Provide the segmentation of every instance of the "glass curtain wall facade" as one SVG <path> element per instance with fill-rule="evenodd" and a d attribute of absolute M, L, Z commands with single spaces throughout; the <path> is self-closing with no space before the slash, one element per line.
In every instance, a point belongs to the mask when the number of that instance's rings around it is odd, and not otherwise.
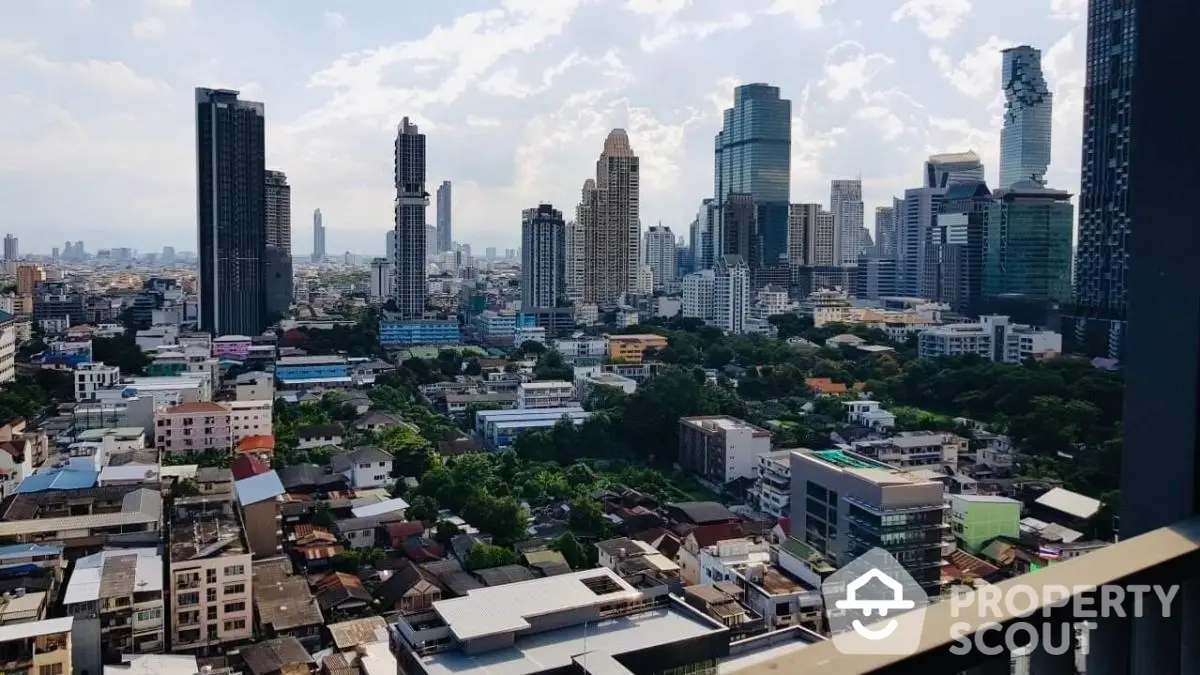
<path fill-rule="evenodd" d="M 1005 111 L 1001 137 L 1000 174 L 999 188 L 1010 188 L 1022 181 L 1044 187 L 1046 174 L 1051 158 L 1052 99 L 1042 70 L 1040 50 L 1027 46 L 1019 46 L 1002 51 L 1002 85 L 1005 98 Z"/>
<path fill-rule="evenodd" d="M 1031 299 L 1062 303 L 1069 302 L 1071 295 L 1072 234 L 1075 214 L 1068 192 L 1057 190 L 1027 187 L 1023 189 L 997 191 L 991 205 L 985 250 L 984 279 L 983 293 L 989 297 L 1018 295 Z"/>
<path fill-rule="evenodd" d="M 791 145 L 791 101 L 780 97 L 780 88 L 761 83 L 741 85 L 736 88 L 734 106 L 724 111 L 724 126 L 715 139 L 715 166 L 714 189 L 718 218 L 723 214 L 726 200 L 731 193 L 751 195 L 755 203 L 757 212 L 757 225 L 762 243 L 761 259 L 768 265 L 773 265 L 787 255 L 787 246 Z M 726 250 L 723 241 L 720 250 Z"/>

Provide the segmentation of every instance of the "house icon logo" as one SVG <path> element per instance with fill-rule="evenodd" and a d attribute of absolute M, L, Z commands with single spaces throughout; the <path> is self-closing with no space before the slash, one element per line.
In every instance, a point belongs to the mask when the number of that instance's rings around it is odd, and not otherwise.
<path fill-rule="evenodd" d="M 822 589 L 828 621 L 836 648 L 844 654 L 869 654 L 902 655 L 915 653 L 919 646 L 925 606 L 929 603 L 927 594 L 893 556 L 885 550 L 877 548 L 869 551 L 825 579 Z"/>

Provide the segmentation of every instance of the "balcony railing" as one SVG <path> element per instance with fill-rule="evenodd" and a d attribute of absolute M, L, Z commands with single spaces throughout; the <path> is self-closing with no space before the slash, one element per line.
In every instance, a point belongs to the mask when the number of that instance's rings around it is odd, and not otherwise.
<path fill-rule="evenodd" d="M 783 673 L 821 673 L 825 675 L 911 674 L 930 675 L 997 675 L 1010 673 L 1012 654 L 1007 651 L 1003 631 L 995 629 L 1020 622 L 1033 626 L 1040 638 L 1045 628 L 1087 622 L 1094 624 L 1085 640 L 1088 675 L 1161 675 L 1167 673 L 1200 673 L 1200 584 L 1197 579 L 1200 561 L 1200 516 L 1089 553 L 1001 583 L 988 595 L 1020 600 L 984 604 L 978 590 L 956 600 L 938 602 L 923 610 L 896 617 L 901 624 L 921 620 L 919 647 L 910 655 L 849 655 L 840 653 L 834 641 L 827 641 L 742 670 L 736 675 L 779 675 Z M 1035 648 L 1026 656 L 1029 675 L 1076 675 L 1075 653 L 1057 655 Z M 1136 585 L 1181 585 L 1169 608 L 1164 608 L 1153 591 L 1137 598 L 1126 592 L 1119 601 L 1100 587 Z M 974 645 L 979 640 L 1004 652 L 990 656 L 976 649 L 964 650 L 954 635 L 963 635 Z M 1090 599 L 1087 605 L 1056 598 L 1056 589 L 1074 589 L 1069 597 Z M 1028 637 L 1028 630 L 1013 632 L 1018 649 Z M 1083 617 L 1073 614 L 1080 605 L 1096 614 Z M 1053 630 L 1054 643 L 1057 647 L 1060 632 Z"/>

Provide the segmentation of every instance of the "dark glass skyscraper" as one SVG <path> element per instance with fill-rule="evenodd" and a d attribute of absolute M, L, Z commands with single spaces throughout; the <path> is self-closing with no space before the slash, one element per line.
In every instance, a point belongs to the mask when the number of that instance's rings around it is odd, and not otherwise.
<path fill-rule="evenodd" d="M 265 311 L 272 315 L 283 315 L 289 309 L 293 296 L 293 270 L 291 252 L 291 212 L 290 189 L 285 172 L 272 170 L 266 172 L 265 243 L 265 294 Z"/>
<path fill-rule="evenodd" d="M 425 189 L 426 167 L 426 137 L 405 116 L 399 124 L 394 146 L 395 220 L 395 250 L 393 254 L 395 299 L 398 312 L 403 319 L 419 319 L 423 318 L 425 295 L 426 213 L 429 196 Z"/>
<path fill-rule="evenodd" d="M 238 91 L 197 88 L 195 92 L 197 133 L 198 225 L 200 328 L 216 336 L 236 334 L 255 336 L 263 331 L 265 315 L 266 180 L 265 159 L 264 104 L 240 99 Z"/>
<path fill-rule="evenodd" d="M 1130 219 L 1130 149 L 1135 43 L 1134 3 L 1128 0 L 1093 0 L 1089 4 L 1086 76 L 1078 237 L 1075 263 L 1073 308 L 1069 312 L 1071 325 L 1063 327 L 1067 338 L 1074 338 L 1073 348 L 1097 355 L 1120 356 L 1126 317 Z"/>
<path fill-rule="evenodd" d="M 745 194 L 753 197 L 757 212 L 756 222 L 762 244 L 761 259 L 765 265 L 773 265 L 787 255 L 791 141 L 791 101 L 780 98 L 780 88 L 761 83 L 741 85 L 736 88 L 734 106 L 724 111 L 723 129 L 715 137 L 715 163 L 714 196 L 719 220 L 723 215 L 729 194 Z M 724 240 L 724 226 L 718 221 L 716 250 L 727 250 Z"/>
<path fill-rule="evenodd" d="M 1048 88 L 1041 66 L 1041 51 L 1026 45 L 1002 50 L 1002 85 L 1005 97 L 1004 122 L 1001 135 L 1000 176 L 999 189 L 1008 189 L 1019 183 L 1028 182 L 1044 187 L 1046 174 L 1051 158 L 1052 95 Z"/>
<path fill-rule="evenodd" d="M 566 295 L 566 224 L 560 211 L 547 203 L 534 208 L 525 209 L 522 214 L 521 309 L 550 308 L 557 307 Z"/>

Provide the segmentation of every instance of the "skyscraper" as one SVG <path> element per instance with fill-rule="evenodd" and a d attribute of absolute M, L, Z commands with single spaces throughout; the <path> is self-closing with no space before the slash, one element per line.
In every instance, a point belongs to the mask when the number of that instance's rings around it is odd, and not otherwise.
<path fill-rule="evenodd" d="M 930 277 L 925 273 L 932 228 L 946 190 L 952 185 L 965 182 L 981 182 L 985 180 L 984 167 L 977 154 L 972 151 L 932 155 L 925 163 L 923 172 L 924 182 L 922 187 L 905 190 L 903 213 L 899 214 L 897 246 L 898 257 L 897 286 L 900 293 L 914 297 L 931 297 L 936 293 L 930 282 Z"/>
<path fill-rule="evenodd" d="M 834 214 L 824 211 L 821 204 L 809 203 L 789 205 L 788 252 L 788 262 L 793 267 L 825 267 L 834 265 L 836 256 L 835 241 L 835 221 Z"/>
<path fill-rule="evenodd" d="M 452 250 L 452 190 L 450 181 L 443 181 L 439 186 L 436 192 L 436 218 L 437 252 L 446 252 Z"/>
<path fill-rule="evenodd" d="M 265 211 L 265 271 L 266 313 L 283 315 L 291 305 L 293 293 L 293 276 L 291 250 L 291 195 L 285 172 L 271 170 L 266 172 Z"/>
<path fill-rule="evenodd" d="M 756 220 L 762 242 L 761 259 L 765 265 L 774 265 L 787 255 L 791 144 L 791 101 L 780 98 L 780 89 L 760 82 L 736 87 L 734 106 L 724 111 L 723 128 L 715 137 L 714 197 L 716 201 L 718 218 L 723 217 L 725 201 L 731 193 L 749 194 L 757 208 Z M 718 222 L 718 250 L 728 250 L 722 243 L 724 224 Z M 747 260 L 752 272 L 756 261 Z"/>
<path fill-rule="evenodd" d="M 1087 64 L 1084 99 L 1083 138 L 1078 233 L 1075 255 L 1073 304 L 1064 331 L 1074 347 L 1090 354 L 1117 357 L 1121 355 L 1126 316 L 1129 242 L 1131 236 L 1130 195 L 1131 116 L 1138 113 L 1132 110 L 1134 55 L 1136 47 L 1134 2 L 1091 2 L 1088 14 Z"/>
<path fill-rule="evenodd" d="M 714 268 L 717 253 L 716 215 L 714 205 L 715 201 L 711 198 L 705 198 L 702 202 L 693 226 L 691 246 L 693 258 L 692 263 L 694 271 Z"/>
<path fill-rule="evenodd" d="M 658 290 L 677 281 L 677 266 L 675 236 L 669 227 L 660 225 L 649 227 L 644 235 L 644 243 L 643 248 L 646 264 L 651 267 L 653 282 L 653 289 Z"/>
<path fill-rule="evenodd" d="M 897 240 L 896 224 L 897 209 L 894 205 L 875 208 L 875 241 L 876 249 L 880 258 L 892 259 L 896 258 Z"/>
<path fill-rule="evenodd" d="M 426 166 L 426 137 L 405 116 L 399 125 L 394 145 L 395 219 L 396 247 L 393 267 L 395 299 L 398 312 L 403 319 L 419 319 L 423 317 L 425 302 L 425 258 L 426 212 L 428 205 L 428 194 L 425 188 Z"/>
<path fill-rule="evenodd" d="M 1042 71 L 1040 50 L 1024 45 L 1002 50 L 1002 85 L 1005 98 L 1005 111 L 1001 139 L 1000 170 L 999 189 L 1008 189 L 1020 182 L 1028 182 L 1044 187 L 1046 174 L 1051 158 L 1052 97 Z"/>
<path fill-rule="evenodd" d="M 948 304 L 954 311 L 973 317 L 981 312 L 983 261 L 986 233 L 989 225 L 988 218 L 993 203 L 989 189 L 982 181 L 957 183 L 946 189 L 930 232 L 930 246 L 925 268 L 926 287 L 932 290 L 929 299 Z"/>
<path fill-rule="evenodd" d="M 585 240 L 585 284 L 584 301 L 605 308 L 615 307 L 623 294 L 632 292 L 637 286 L 640 240 L 639 202 L 640 192 L 639 160 L 633 151 L 624 129 L 613 129 L 606 139 L 596 169 L 596 179 L 585 182 L 577 219 L 584 228 Z"/>
<path fill-rule="evenodd" d="M 322 263 L 326 257 L 325 230 L 321 209 L 318 208 L 313 211 L 313 244 L 312 263 Z"/>
<path fill-rule="evenodd" d="M 582 301 L 584 293 L 586 256 L 584 229 L 579 220 L 572 220 L 565 225 L 565 261 L 564 265 L 565 273 L 566 296 L 573 303 Z M 514 258 L 516 252 L 511 249 L 506 249 L 506 259 Z"/>
<path fill-rule="evenodd" d="M 864 208 L 862 198 L 862 184 L 860 179 L 831 181 L 830 202 L 830 210 L 834 218 L 836 265 L 851 265 L 856 264 L 863 245 L 862 236 L 864 221 Z"/>
<path fill-rule="evenodd" d="M 215 336 L 235 334 L 257 336 L 264 327 L 266 297 L 264 267 L 266 240 L 265 116 L 263 103 L 240 100 L 238 91 L 199 88 L 195 91 L 197 138 L 199 292 L 200 306 L 199 327 Z"/>
<path fill-rule="evenodd" d="M 567 238 L 566 225 L 561 212 L 547 202 L 534 208 L 525 209 L 522 214 L 521 306 L 523 310 L 556 307 L 566 292 L 566 264 Z"/>
<path fill-rule="evenodd" d="M 17 260 L 19 257 L 18 238 L 11 234 L 6 234 L 4 240 L 4 260 L 8 261 Z"/>
<path fill-rule="evenodd" d="M 983 293 L 989 297 L 1016 295 L 1032 300 L 1054 303 L 1069 303 L 1071 288 L 1072 241 L 1074 222 L 1074 209 L 1068 192 L 1039 187 L 1029 184 L 995 192 L 988 219 L 984 262 Z"/>

